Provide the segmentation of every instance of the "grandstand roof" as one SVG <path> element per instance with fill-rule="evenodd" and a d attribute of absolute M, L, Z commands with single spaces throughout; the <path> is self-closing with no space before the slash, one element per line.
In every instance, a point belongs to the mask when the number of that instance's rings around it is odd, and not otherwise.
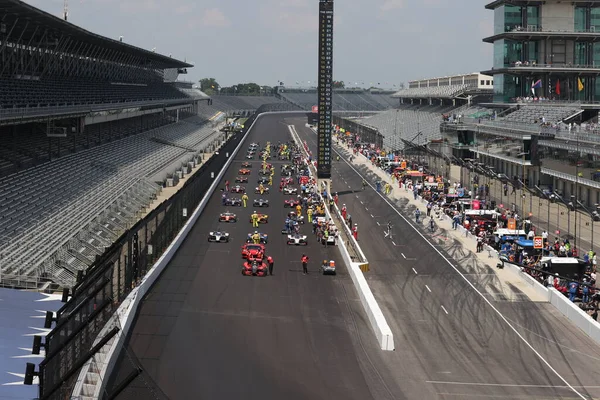
<path fill-rule="evenodd" d="M 18 0 L 0 0 L 0 12 L 3 16 L 2 21 L 6 26 L 8 36 L 14 24 L 14 34 L 17 38 L 22 34 L 20 40 L 27 43 L 31 39 L 34 44 L 36 38 L 41 40 L 43 32 L 39 30 L 39 25 L 43 26 L 59 35 L 71 36 L 78 41 L 102 47 L 108 49 L 144 57 L 158 68 L 181 68 L 194 67 L 191 64 L 163 55 L 93 33 L 64 20 Z M 77 54 L 76 46 L 70 53 Z"/>
<path fill-rule="evenodd" d="M 514 4 L 515 5 L 539 5 L 545 3 L 545 1 L 539 0 L 495 0 L 490 3 L 486 4 L 485 8 L 493 10 L 498 7 L 506 4 L 510 5 Z M 568 3 L 576 3 L 579 5 L 597 5 L 597 0 L 569 0 Z"/>

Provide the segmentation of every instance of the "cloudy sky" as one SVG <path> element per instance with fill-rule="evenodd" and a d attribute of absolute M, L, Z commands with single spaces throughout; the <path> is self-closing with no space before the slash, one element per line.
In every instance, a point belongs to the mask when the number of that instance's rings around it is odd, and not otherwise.
<path fill-rule="evenodd" d="M 196 65 L 184 79 L 196 81 L 203 77 L 215 77 L 222 86 L 251 81 L 264 85 L 275 85 L 279 79 L 289 85 L 316 81 L 318 0 L 256 0 L 252 1 L 230 0 L 69 0 L 70 22 L 96 33 L 115 38 L 123 35 L 126 42 L 147 49 L 156 48 L 158 52 L 192 62 Z M 334 63 L 334 79 L 349 82 L 379 82 L 385 87 L 415 79 L 478 71 L 492 67 L 492 45 L 482 43 L 481 38 L 492 34 L 493 11 L 483 9 L 485 1 L 475 0 L 335 0 Z M 62 15 L 63 0 L 26 0 L 26 2 L 55 15 Z"/>

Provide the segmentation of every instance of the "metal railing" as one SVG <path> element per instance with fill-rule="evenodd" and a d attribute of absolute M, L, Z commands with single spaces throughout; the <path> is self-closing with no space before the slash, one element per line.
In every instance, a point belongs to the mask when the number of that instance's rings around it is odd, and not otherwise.
<path fill-rule="evenodd" d="M 75 114 L 84 114 L 126 108 L 130 108 L 148 106 L 155 106 L 170 105 L 194 100 L 192 97 L 183 96 L 177 99 L 166 99 L 112 103 L 96 104 L 74 105 L 55 106 L 45 107 L 9 108 L 0 109 L 0 120 L 19 119 L 30 117 L 40 117 L 56 115 Z"/>

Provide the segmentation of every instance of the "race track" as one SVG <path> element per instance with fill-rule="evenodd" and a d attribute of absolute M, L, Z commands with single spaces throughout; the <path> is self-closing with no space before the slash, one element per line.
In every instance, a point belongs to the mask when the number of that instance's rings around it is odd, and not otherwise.
<path fill-rule="evenodd" d="M 216 192 L 179 251 L 143 302 L 129 342 L 130 348 L 147 374 L 170 399 L 245 399 L 249 400 L 312 399 L 345 399 L 368 400 L 373 398 L 367 383 L 372 372 L 362 365 L 369 362 L 359 353 L 364 352 L 358 334 L 371 340 L 371 335 L 351 281 L 336 247 L 326 247 L 316 244 L 307 224 L 300 231 L 309 234 L 309 245 L 305 247 L 287 246 L 281 231 L 287 210 L 283 208 L 284 195 L 278 191 L 281 162 L 273 161 L 276 172 L 271 193 L 263 197 L 270 199 L 271 207 L 255 210 L 269 214 L 270 222 L 261 226 L 260 231 L 269 235 L 267 251 L 275 260 L 274 276 L 264 277 L 246 277 L 241 275 L 242 262 L 240 249 L 252 227 L 248 219 L 254 208 L 225 207 L 221 205 L 221 191 Z M 280 116 L 266 116 L 259 119 L 224 178 L 233 184 L 249 144 L 258 140 L 262 146 L 267 141 L 274 143 L 290 140 L 289 131 Z M 230 243 L 216 244 L 207 242 L 208 232 L 219 228 L 225 229 L 233 237 Z M 336 259 L 338 264 L 338 276 L 324 276 L 319 273 L 318 264 L 322 259 Z M 259 195 L 253 195 L 260 163 L 256 157 L 247 187 L 250 201 Z M 227 210 L 237 213 L 240 219 L 237 223 L 225 224 L 217 222 L 219 213 Z M 122 356 L 115 373 L 121 380 L 129 366 Z M 300 260 L 302 253 L 309 255 L 309 275 L 303 275 Z M 125 390 L 119 398 L 132 398 L 131 393 Z"/>
<path fill-rule="evenodd" d="M 556 312 L 549 304 L 526 301 L 499 301 L 473 289 L 487 287 L 493 273 L 473 275 L 451 259 L 458 254 L 439 253 L 416 231 L 423 231 L 399 216 L 400 205 L 387 203 L 373 189 L 359 190 L 363 175 L 373 181 L 364 169 L 358 171 L 343 161 L 334 163 L 333 185 L 359 225 L 359 241 L 372 266 L 366 276 L 394 334 L 396 352 L 382 352 L 378 347 L 349 276 L 342 265 L 338 250 L 311 243 L 305 249 L 286 246 L 280 233 L 285 215 L 282 204 L 285 197 L 276 190 L 269 195 L 271 222 L 260 229 L 271 237 L 266 251 L 275 258 L 275 276 L 262 278 L 241 276 L 240 247 L 251 228 L 248 218 L 253 209 L 229 208 L 241 215 L 240 222 L 224 226 L 234 238 L 230 244 L 207 244 L 207 234 L 218 227 L 217 215 L 225 209 L 220 203 L 220 192 L 216 193 L 176 256 L 143 302 L 129 342 L 129 357 L 122 357 L 112 380 L 121 381 L 131 368 L 128 358 L 138 358 L 145 374 L 171 399 L 261 399 L 451 400 L 528 399 L 600 399 L 600 351 L 597 345 Z M 279 115 L 260 118 L 226 177 L 232 183 L 250 142 L 289 140 L 288 125 L 293 125 L 315 152 L 316 135 L 304 127 L 306 118 Z M 328 278 L 317 273 L 317 261 L 328 258 L 338 259 L 338 276 Z M 116 399 L 137 399 L 132 388 L 151 385 L 139 378 Z M 299 259 L 304 250 L 311 259 L 309 276 L 302 275 Z M 392 220 L 396 234 L 394 242 L 384 239 L 382 226 Z M 247 187 L 254 188 L 258 172 L 254 168 Z M 276 163 L 275 185 L 279 180 L 279 167 Z"/>

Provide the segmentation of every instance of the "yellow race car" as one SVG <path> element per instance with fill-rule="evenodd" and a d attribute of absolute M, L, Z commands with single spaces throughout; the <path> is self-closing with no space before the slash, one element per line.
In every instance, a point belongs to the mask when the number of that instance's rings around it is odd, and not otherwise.
<path fill-rule="evenodd" d="M 267 214 L 257 213 L 258 217 L 258 223 L 264 223 L 262 224 L 268 223 L 269 216 Z M 249 222 L 252 222 L 252 218 L 250 215 Z"/>

